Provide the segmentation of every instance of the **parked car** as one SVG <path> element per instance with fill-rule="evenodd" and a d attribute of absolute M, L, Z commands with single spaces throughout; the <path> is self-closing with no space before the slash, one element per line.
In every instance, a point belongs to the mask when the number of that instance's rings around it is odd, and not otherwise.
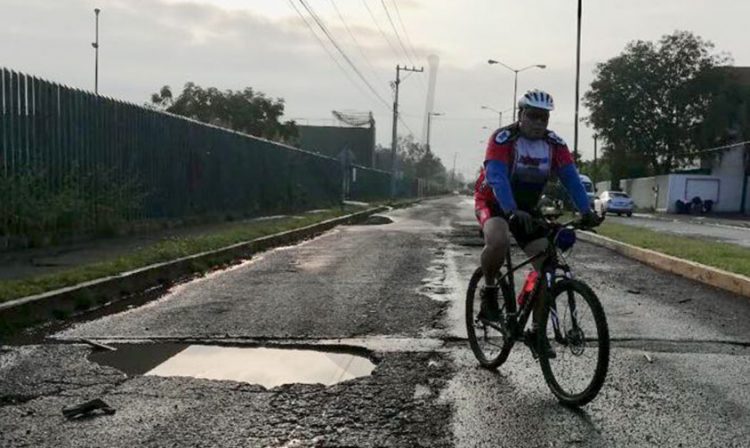
<path fill-rule="evenodd" d="M 632 216 L 634 205 L 632 200 L 626 193 L 617 191 L 603 191 L 595 201 L 594 210 L 601 215 L 608 213 L 615 213 L 619 216 L 625 213 L 628 217 Z"/>
<path fill-rule="evenodd" d="M 587 175 L 580 174 L 579 176 L 586 192 L 589 201 L 589 205 L 594 209 L 596 197 L 596 189 L 591 179 Z"/>

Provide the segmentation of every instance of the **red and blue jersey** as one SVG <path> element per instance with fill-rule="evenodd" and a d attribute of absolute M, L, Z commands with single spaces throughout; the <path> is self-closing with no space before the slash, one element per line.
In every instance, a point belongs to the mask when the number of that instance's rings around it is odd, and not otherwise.
<path fill-rule="evenodd" d="M 547 183 L 553 174 L 559 177 L 573 198 L 576 205 L 581 211 L 588 211 L 588 199 L 579 177 L 571 154 L 565 142 L 552 131 L 547 131 L 545 138 L 534 140 L 521 137 L 516 124 L 496 131 L 489 140 L 485 155 L 485 161 L 475 188 L 475 199 L 486 201 L 496 201 L 504 213 L 510 213 L 516 209 L 531 211 L 536 207 Z"/>

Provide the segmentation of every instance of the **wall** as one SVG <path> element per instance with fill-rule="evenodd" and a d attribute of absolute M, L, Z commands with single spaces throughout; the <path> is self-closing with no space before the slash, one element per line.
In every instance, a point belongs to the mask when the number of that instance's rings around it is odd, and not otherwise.
<path fill-rule="evenodd" d="M 646 178 L 628 179 L 620 182 L 623 187 L 623 189 L 633 200 L 636 209 L 653 209 L 655 204 L 654 192 L 654 188 L 656 184 L 656 177 L 648 177 Z"/>
<path fill-rule="evenodd" d="M 744 168 L 744 147 L 737 147 L 722 153 L 716 158 L 711 171 L 711 175 L 721 179 L 721 191 L 719 207 L 716 211 L 725 212 L 739 212 L 741 202 Z"/>

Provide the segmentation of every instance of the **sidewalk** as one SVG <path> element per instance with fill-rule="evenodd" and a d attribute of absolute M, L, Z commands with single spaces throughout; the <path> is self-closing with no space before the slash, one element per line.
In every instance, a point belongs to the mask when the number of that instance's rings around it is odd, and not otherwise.
<path fill-rule="evenodd" d="M 750 229 L 750 216 L 737 213 L 733 214 L 725 214 L 703 215 L 698 216 L 692 215 L 671 214 L 661 213 L 633 213 L 634 217 L 659 220 L 671 222 L 688 222 L 694 224 L 698 224 L 744 228 Z"/>

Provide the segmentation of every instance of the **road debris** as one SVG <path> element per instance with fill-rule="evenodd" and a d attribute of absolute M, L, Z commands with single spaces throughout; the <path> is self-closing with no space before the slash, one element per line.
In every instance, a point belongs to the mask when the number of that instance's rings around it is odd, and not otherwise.
<path fill-rule="evenodd" d="M 71 407 L 63 408 L 62 412 L 65 417 L 71 420 L 88 415 L 100 409 L 104 415 L 111 415 L 115 414 L 116 410 L 100 399 L 95 399 Z"/>
<path fill-rule="evenodd" d="M 649 355 L 648 353 L 643 353 L 643 355 L 648 362 L 651 363 L 653 362 L 653 360 Z"/>

